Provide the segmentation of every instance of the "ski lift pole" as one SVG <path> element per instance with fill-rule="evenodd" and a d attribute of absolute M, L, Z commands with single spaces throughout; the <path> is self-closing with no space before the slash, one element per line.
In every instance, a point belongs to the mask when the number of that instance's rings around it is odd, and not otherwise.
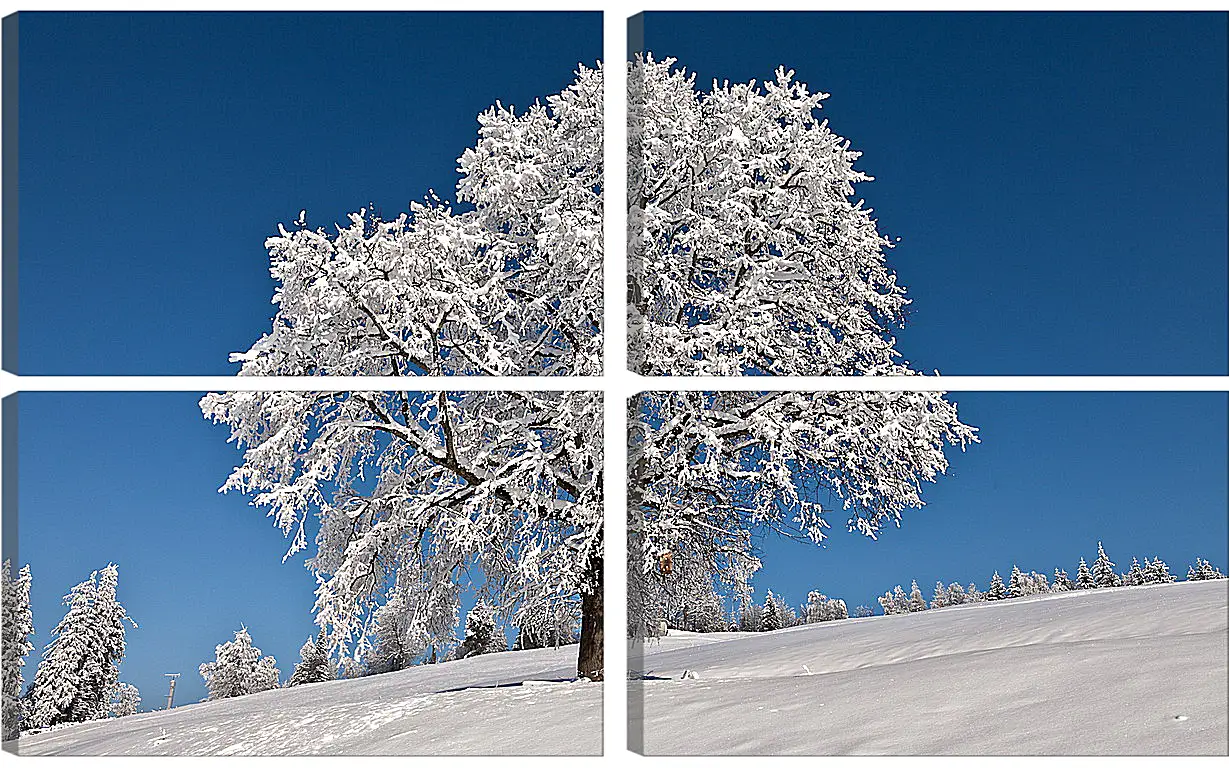
<path fill-rule="evenodd" d="M 164 673 L 164 676 L 169 677 L 169 690 L 167 700 L 166 709 L 168 710 L 172 708 L 175 687 L 177 678 L 180 677 L 180 673 Z"/>

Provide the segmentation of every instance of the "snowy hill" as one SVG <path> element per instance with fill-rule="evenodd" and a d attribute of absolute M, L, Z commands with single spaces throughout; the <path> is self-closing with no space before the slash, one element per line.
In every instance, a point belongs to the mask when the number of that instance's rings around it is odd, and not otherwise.
<path fill-rule="evenodd" d="M 647 679 L 631 682 L 629 736 L 634 750 L 652 754 L 1225 754 L 1229 747 L 1229 669 L 1229 579 L 1057 594 L 933 610 L 914 614 L 853 619 L 753 634 L 676 635 L 634 646 L 629 668 Z M 680 679 L 690 669 L 696 679 Z"/>
<path fill-rule="evenodd" d="M 365 678 L 312 684 L 126 717 L 71 725 L 58 730 L 21 736 L 17 752 L 23 755 L 279 755 L 308 754 L 395 755 L 472 754 L 600 754 L 602 733 L 602 684 L 574 682 L 577 646 L 498 653 Z"/>

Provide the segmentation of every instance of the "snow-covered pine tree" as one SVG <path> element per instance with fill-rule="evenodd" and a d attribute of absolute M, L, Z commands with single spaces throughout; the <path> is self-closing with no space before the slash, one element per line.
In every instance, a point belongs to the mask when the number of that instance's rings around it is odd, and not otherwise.
<path fill-rule="evenodd" d="M 1054 582 L 1052 586 L 1052 591 L 1058 592 L 1067 591 L 1074 589 L 1074 585 L 1071 581 L 1066 571 L 1056 567 L 1054 571 Z"/>
<path fill-rule="evenodd" d="M 987 599 L 986 594 L 978 589 L 975 582 L 970 582 L 966 590 L 966 603 L 972 603 L 981 602 Z"/>
<path fill-rule="evenodd" d="M 893 604 L 895 612 L 899 614 L 910 613 L 909 601 L 909 597 L 900 585 L 896 585 L 893 590 L 892 595 Z"/>
<path fill-rule="evenodd" d="M 1098 583 L 1089 569 L 1084 559 L 1081 557 L 1077 573 L 1076 584 L 1076 589 L 1094 589 L 1099 587 Z"/>
<path fill-rule="evenodd" d="M 1009 595 L 1001 577 L 996 569 L 993 574 L 989 588 L 986 594 L 986 600 L 1001 600 L 1006 599 Z"/>
<path fill-rule="evenodd" d="M 756 603 L 747 603 L 742 609 L 739 622 L 739 631 L 746 632 L 758 632 L 763 631 L 764 619 L 764 611 L 763 607 Z"/>
<path fill-rule="evenodd" d="M 2 686 L 0 692 L 2 699 L 3 740 L 9 740 L 19 737 L 22 724 L 22 709 L 20 701 L 24 684 L 22 671 L 29 653 L 33 648 L 30 638 L 34 631 L 30 602 L 31 575 L 29 565 L 23 566 L 14 579 L 11 569 L 11 562 L 6 559 L 3 564 L 2 617 L 2 636 L 0 640 L 0 651 L 2 655 Z"/>
<path fill-rule="evenodd" d="M 809 591 L 805 615 L 807 624 L 818 623 L 827 620 L 827 602 L 828 598 L 819 591 Z"/>
<path fill-rule="evenodd" d="M 931 609 L 946 607 L 952 604 L 948 589 L 941 581 L 937 581 L 935 585 L 933 594 L 930 605 Z"/>
<path fill-rule="evenodd" d="M 1115 564 L 1109 559 L 1104 550 L 1101 542 L 1098 542 L 1098 556 L 1092 567 L 1093 577 L 1098 588 L 1106 588 L 1120 586 L 1120 581 L 1118 576 L 1114 570 Z"/>
<path fill-rule="evenodd" d="M 457 650 L 456 658 L 460 659 L 485 654 L 507 651 L 506 638 L 496 625 L 493 608 L 483 600 L 479 600 L 466 615 L 464 640 Z"/>
<path fill-rule="evenodd" d="M 827 607 L 826 612 L 828 620 L 832 621 L 848 619 L 849 615 L 847 605 L 843 599 L 834 598 L 827 601 Z"/>
<path fill-rule="evenodd" d="M 957 581 L 949 584 L 947 590 L 948 600 L 950 605 L 961 605 L 968 601 L 966 593 L 963 587 Z"/>
<path fill-rule="evenodd" d="M 1189 568 L 1187 578 L 1188 581 L 1199 580 L 1209 580 L 1226 578 L 1223 574 L 1208 561 L 1197 557 L 1195 565 Z"/>
<path fill-rule="evenodd" d="M 1145 562 L 1144 573 L 1145 583 L 1171 583 L 1176 581 L 1176 577 L 1170 573 L 1168 566 L 1159 556 L 1154 558 L 1150 561 L 1146 558 Z"/>
<path fill-rule="evenodd" d="M 1132 565 L 1126 574 L 1122 576 L 1122 584 L 1125 586 L 1138 586 L 1145 583 L 1145 579 L 1144 572 L 1137 558 L 1133 556 Z"/>
<path fill-rule="evenodd" d="M 908 612 L 918 612 L 927 610 L 927 603 L 916 581 L 912 580 L 911 589 L 908 601 Z"/>
<path fill-rule="evenodd" d="M 602 409 L 600 393 L 580 392 L 398 393 L 279 392 L 211 394 L 200 403 L 206 417 L 229 426 L 231 439 L 247 452 L 224 488 L 251 495 L 292 540 L 289 555 L 308 548 L 306 520 L 321 521 L 310 566 L 321 581 L 315 608 L 317 623 L 328 631 L 331 649 L 360 657 L 373 612 L 387 600 L 395 574 L 409 567 L 421 584 L 414 606 L 459 600 L 456 579 L 482 571 L 503 591 L 491 597 L 500 616 L 514 623 L 518 610 L 560 596 L 583 603 L 577 672 L 594 680 L 602 677 Z M 458 159 L 457 199 L 471 208 L 459 212 L 433 197 L 390 222 L 360 211 L 335 233 L 307 227 L 306 216 L 266 241 L 278 310 L 270 330 L 247 351 L 233 355 L 242 376 L 589 375 L 601 372 L 603 309 L 603 73 L 581 66 L 569 87 L 520 113 L 498 105 L 480 115 L 478 141 Z M 456 625 L 438 634 L 415 609 L 407 620 L 437 645 L 455 636 Z"/>
<path fill-rule="evenodd" d="M 769 632 L 783 628 L 783 618 L 778 610 L 777 599 L 770 589 L 766 596 L 763 608 L 761 631 Z"/>
<path fill-rule="evenodd" d="M 93 572 L 87 580 L 73 587 L 63 600 L 69 611 L 52 632 L 53 638 L 44 649 L 42 660 L 35 674 L 32 727 L 45 727 L 66 722 L 80 722 L 107 717 L 112 694 L 116 687 L 126 646 L 125 623 L 137 626 L 127 615 L 117 596 L 118 566 L 110 563 L 105 569 Z"/>
<path fill-rule="evenodd" d="M 853 615 L 856 618 L 866 618 L 874 615 L 871 607 L 863 604 L 861 604 L 855 607 Z"/>
<path fill-rule="evenodd" d="M 124 682 L 118 682 L 109 700 L 109 716 L 115 718 L 136 714 L 139 710 L 141 699 L 138 688 L 134 685 Z"/>
<path fill-rule="evenodd" d="M 272 689 L 278 688 L 280 672 L 277 668 L 275 657 L 263 656 L 259 648 L 253 646 L 252 639 L 246 627 L 242 627 L 235 635 L 234 639 L 215 647 L 215 661 L 200 665 L 199 671 L 209 691 L 208 700 L 215 700 L 246 695 Z"/>
<path fill-rule="evenodd" d="M 1014 598 L 1022 596 L 1028 593 L 1024 581 L 1024 576 L 1017 565 L 1013 564 L 1013 568 L 1011 574 L 1007 590 L 1007 598 Z"/>
<path fill-rule="evenodd" d="M 315 638 L 309 638 L 300 650 L 301 661 L 297 664 L 286 686 L 291 687 L 304 684 L 329 681 L 336 679 L 337 671 L 329 656 L 325 631 L 321 630 Z"/>
<path fill-rule="evenodd" d="M 882 596 L 876 599 L 883 611 L 883 615 L 894 615 L 896 612 L 894 599 L 891 591 L 888 591 Z"/>

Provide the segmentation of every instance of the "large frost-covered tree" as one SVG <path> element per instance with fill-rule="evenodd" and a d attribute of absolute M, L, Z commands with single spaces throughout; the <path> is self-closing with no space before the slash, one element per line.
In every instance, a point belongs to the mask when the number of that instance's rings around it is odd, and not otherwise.
<path fill-rule="evenodd" d="M 600 67 L 579 69 L 572 85 L 519 113 L 498 104 L 479 115 L 479 139 L 458 158 L 457 199 L 468 207 L 457 211 L 433 197 L 388 222 L 363 210 L 334 232 L 307 226 L 305 216 L 267 240 L 278 310 L 271 329 L 246 352 L 233 354 L 244 375 L 589 375 L 601 372 L 602 299 L 603 78 Z"/>
<path fill-rule="evenodd" d="M 32 707 L 32 727 L 45 727 L 65 722 L 80 722 L 108 716 L 126 646 L 125 623 L 136 627 L 117 598 L 118 566 L 110 563 L 105 569 L 93 572 L 88 579 L 73 587 L 63 600 L 69 611 L 52 631 L 53 638 L 44 649 L 42 660 L 35 674 Z"/>
<path fill-rule="evenodd" d="M 648 392 L 632 398 L 629 439 L 629 548 L 634 577 L 629 582 L 629 631 L 634 633 L 646 624 L 642 614 L 644 601 L 638 597 L 666 555 L 703 565 L 713 577 L 735 583 L 750 578 L 758 566 L 753 544 L 755 536 L 769 531 L 818 544 L 825 539 L 829 513 L 840 508 L 849 530 L 874 538 L 887 526 L 898 525 L 905 508 L 922 506 L 921 489 L 948 469 L 943 447 L 976 442 L 975 430 L 958 421 L 954 406 L 936 393 L 884 392 Z"/>
<path fill-rule="evenodd" d="M 854 184 L 873 179 L 853 165 L 860 155 L 818 115 L 827 93 L 813 92 L 783 67 L 762 83 L 713 83 L 711 90 L 698 91 L 694 79 L 669 58 L 657 62 L 650 53 L 629 63 L 628 97 L 629 357 L 632 368 L 645 375 L 733 375 L 753 373 L 801 375 L 909 374 L 889 327 L 900 323 L 908 299 L 884 257 L 894 243 L 880 233 L 871 210 L 854 197 Z"/>
<path fill-rule="evenodd" d="M 373 648 L 379 607 L 395 596 L 401 605 L 380 615 L 379 625 L 393 623 L 408 652 L 446 643 L 455 636 L 460 599 L 474 571 L 483 575 L 482 590 L 505 619 L 579 598 L 583 604 L 579 674 L 595 679 L 602 674 L 602 411 L 600 394 L 588 392 L 387 393 L 237 392 L 208 395 L 201 404 L 206 416 L 231 427 L 231 439 L 244 449 L 244 459 L 222 488 L 252 495 L 291 539 L 287 557 L 309 548 L 309 525 L 319 521 L 314 554 L 307 562 L 317 577 L 316 621 L 328 631 L 330 647 L 361 658 Z"/>
<path fill-rule="evenodd" d="M 34 648 L 29 638 L 34 631 L 30 602 L 31 575 L 29 565 L 23 566 L 15 578 L 12 573 L 10 560 L 4 560 L 2 576 L 2 634 L 0 638 L 2 657 L 2 681 L 0 691 L 2 698 L 3 741 L 19 737 L 22 724 L 20 699 L 24 682 L 22 671 L 29 653 Z"/>
<path fill-rule="evenodd" d="M 201 664 L 199 670 L 209 691 L 208 700 L 215 700 L 246 695 L 272 689 L 278 687 L 280 674 L 274 657 L 262 655 L 261 650 L 253 645 L 252 639 L 246 627 L 242 627 L 235 635 L 234 639 L 215 647 L 215 661 Z"/>
<path fill-rule="evenodd" d="M 206 416 L 227 424 L 246 457 L 224 488 L 251 494 L 293 539 L 290 554 L 307 548 L 307 519 L 321 519 L 311 567 L 319 579 L 317 622 L 329 632 L 331 648 L 345 647 L 353 660 L 372 648 L 375 611 L 395 593 L 402 595 L 404 615 L 385 614 L 410 653 L 449 642 L 456 630 L 457 604 L 471 565 L 486 575 L 485 591 L 505 618 L 580 598 L 583 608 L 579 673 L 598 680 L 602 671 L 601 402 L 595 393 L 400 394 L 237 393 L 206 396 L 201 405 Z M 360 211 L 334 233 L 307 226 L 305 216 L 267 241 L 278 310 L 271 330 L 245 352 L 232 355 L 244 375 L 593 375 L 601 372 L 602 318 L 603 75 L 601 66 L 579 69 L 569 87 L 520 113 L 498 104 L 479 116 L 479 140 L 458 159 L 457 197 L 464 211 L 433 199 L 388 222 Z"/>

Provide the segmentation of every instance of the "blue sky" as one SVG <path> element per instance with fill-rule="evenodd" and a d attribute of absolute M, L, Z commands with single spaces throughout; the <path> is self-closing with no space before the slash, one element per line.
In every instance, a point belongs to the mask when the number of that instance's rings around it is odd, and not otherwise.
<path fill-rule="evenodd" d="M 591 66 L 601 57 L 601 13 L 447 13 L 389 14 L 22 14 L 19 23 L 20 238 L 19 372 L 26 374 L 223 374 L 235 372 L 227 353 L 248 348 L 270 326 L 272 290 L 264 239 L 307 208 L 310 224 L 329 224 L 372 201 L 385 215 L 396 215 L 433 188 L 448 200 L 454 197 L 456 158 L 477 137 L 476 115 L 498 101 L 521 108 L 568 85 L 578 62 Z"/>
<path fill-rule="evenodd" d="M 1226 14 L 1102 14 L 656 13 L 644 16 L 645 47 L 658 58 L 677 57 L 707 90 L 713 78 L 741 81 L 770 78 L 779 64 L 796 70 L 798 79 L 831 96 L 821 114 L 863 154 L 859 167 L 877 178 L 857 190 L 877 212 L 882 233 L 904 238 L 890 259 L 914 301 L 897 347 L 919 370 L 956 374 L 1225 374 L 1229 365 L 1227 249 Z"/>
<path fill-rule="evenodd" d="M 949 473 L 923 489 L 924 508 L 905 511 L 901 528 L 887 529 L 877 541 L 847 532 L 839 508 L 830 515 L 831 533 L 823 548 L 769 535 L 760 541 L 764 566 L 754 579 L 757 601 L 770 589 L 798 606 L 813 588 L 846 601 L 850 609 L 865 603 L 880 612 L 875 598 L 900 583 L 907 592 L 914 578 L 929 600 L 936 581 L 976 582 L 984 591 L 995 569 L 1006 578 L 1014 564 L 1051 575 L 1057 566 L 1074 576 L 1080 557 L 1095 560 L 1098 540 L 1123 572 L 1134 558 L 1160 556 L 1181 579 L 1196 556 L 1209 559 L 1224 571 L 1229 564 L 1229 498 L 1227 432 L 1229 396 L 1224 393 L 978 393 L 951 393 L 963 421 L 979 428 L 980 445 L 948 450 Z"/>

